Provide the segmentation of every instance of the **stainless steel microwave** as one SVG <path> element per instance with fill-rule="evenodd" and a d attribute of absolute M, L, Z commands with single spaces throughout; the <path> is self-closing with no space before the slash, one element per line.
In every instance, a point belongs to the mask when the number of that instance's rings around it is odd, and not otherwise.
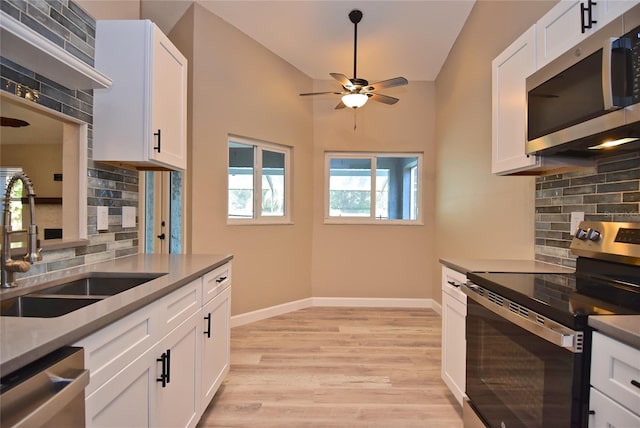
<path fill-rule="evenodd" d="M 526 152 L 530 154 L 547 155 L 559 155 L 575 157 L 596 157 L 619 152 L 640 150 L 640 5 L 631 9 L 590 36 L 573 48 L 537 71 L 526 79 L 527 101 L 527 135 Z"/>

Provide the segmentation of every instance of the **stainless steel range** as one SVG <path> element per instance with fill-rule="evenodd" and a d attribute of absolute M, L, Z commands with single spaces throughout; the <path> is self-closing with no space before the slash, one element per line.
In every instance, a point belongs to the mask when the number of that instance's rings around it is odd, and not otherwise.
<path fill-rule="evenodd" d="M 588 403 L 591 333 L 587 320 L 590 315 L 625 314 L 640 314 L 640 223 L 598 222 L 582 222 L 571 244 L 571 252 L 578 256 L 575 274 L 503 273 L 468 273 L 469 282 L 461 287 L 468 298 L 466 325 L 467 351 L 466 393 L 468 397 L 464 411 L 465 427 L 472 425 L 472 419 L 490 427 L 586 427 L 588 423 Z"/>

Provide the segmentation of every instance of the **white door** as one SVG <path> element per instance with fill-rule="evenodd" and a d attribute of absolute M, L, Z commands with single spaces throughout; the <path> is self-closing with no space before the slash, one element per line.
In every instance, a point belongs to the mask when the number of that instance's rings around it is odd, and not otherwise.
<path fill-rule="evenodd" d="M 183 180 L 185 175 L 179 171 L 165 171 L 161 172 L 145 172 L 142 186 L 144 194 L 144 213 L 142 225 L 143 245 L 142 252 L 163 254 L 184 252 L 184 184 Z"/>

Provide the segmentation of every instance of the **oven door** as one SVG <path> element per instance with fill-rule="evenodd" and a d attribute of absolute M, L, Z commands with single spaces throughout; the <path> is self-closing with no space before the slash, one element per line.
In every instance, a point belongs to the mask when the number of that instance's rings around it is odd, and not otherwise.
<path fill-rule="evenodd" d="M 468 300 L 466 324 L 467 356 L 466 365 L 466 393 L 474 409 L 488 426 L 502 428 L 525 427 L 581 427 L 586 410 L 583 393 L 586 385 L 582 353 L 573 352 L 519 326 L 481 304 L 473 298 L 473 291 Z"/>

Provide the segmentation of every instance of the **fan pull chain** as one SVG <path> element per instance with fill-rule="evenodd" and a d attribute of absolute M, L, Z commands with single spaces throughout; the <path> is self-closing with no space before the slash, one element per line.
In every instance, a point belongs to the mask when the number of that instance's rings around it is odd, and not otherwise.
<path fill-rule="evenodd" d="M 354 127 L 353 129 L 355 133 L 357 126 L 357 110 L 359 109 L 355 108 L 357 109 L 353 109 L 354 113 Z"/>

